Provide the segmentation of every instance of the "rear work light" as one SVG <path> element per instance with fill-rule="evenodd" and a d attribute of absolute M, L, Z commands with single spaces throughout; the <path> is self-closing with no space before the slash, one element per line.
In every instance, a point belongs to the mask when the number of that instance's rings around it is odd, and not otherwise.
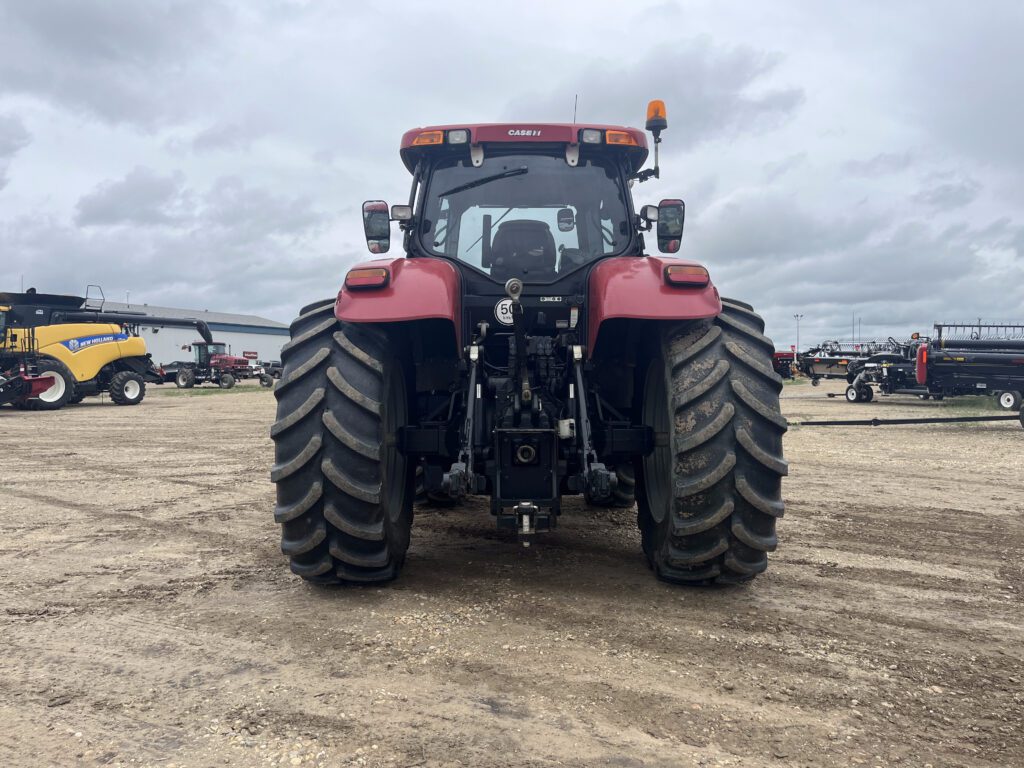
<path fill-rule="evenodd" d="M 457 130 L 452 130 L 448 131 L 447 139 L 449 144 L 464 144 L 468 142 L 468 130 L 464 129 L 459 129 Z"/>
<path fill-rule="evenodd" d="M 581 139 L 583 143 L 594 144 L 600 144 L 602 141 L 602 132 L 598 129 L 587 128 L 581 131 Z"/>
<path fill-rule="evenodd" d="M 703 287 L 708 285 L 710 281 L 709 273 L 705 267 L 697 265 L 670 265 L 665 268 L 664 277 L 667 284 L 675 286 L 696 287 Z"/>
<path fill-rule="evenodd" d="M 442 144 L 444 141 L 444 131 L 436 130 L 434 131 L 426 131 L 419 134 L 412 140 L 412 146 L 421 146 Z"/>
<path fill-rule="evenodd" d="M 345 280 L 345 286 L 350 289 L 356 290 L 375 289 L 380 289 L 388 285 L 390 275 L 388 270 L 384 268 L 360 268 L 351 270 L 347 274 Z"/>
<path fill-rule="evenodd" d="M 607 144 L 621 146 L 639 146 L 639 143 L 633 135 L 625 131 L 612 130 L 608 130 L 605 135 Z"/>

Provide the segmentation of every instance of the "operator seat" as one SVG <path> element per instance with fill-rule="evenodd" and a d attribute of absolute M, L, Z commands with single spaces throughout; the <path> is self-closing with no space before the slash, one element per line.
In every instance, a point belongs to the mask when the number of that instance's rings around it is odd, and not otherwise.
<path fill-rule="evenodd" d="M 491 277 L 502 282 L 514 277 L 527 281 L 544 280 L 553 280 L 556 276 L 555 268 L 557 256 L 554 239 L 547 223 L 534 220 L 514 220 L 500 224 L 494 236 L 491 249 Z"/>

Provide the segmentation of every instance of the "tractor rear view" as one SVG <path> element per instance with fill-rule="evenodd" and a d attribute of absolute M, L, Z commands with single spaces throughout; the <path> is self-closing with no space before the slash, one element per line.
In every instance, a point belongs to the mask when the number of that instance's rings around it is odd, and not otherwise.
<path fill-rule="evenodd" d="M 751 305 L 720 297 L 704 265 L 678 258 L 685 208 L 678 198 L 635 209 L 630 187 L 659 175 L 657 151 L 666 122 L 663 103 L 650 103 L 647 126 L 654 138 L 654 167 L 643 169 L 649 150 L 645 132 L 618 126 L 520 123 L 429 127 L 411 130 L 402 138 L 401 158 L 413 177 L 409 205 L 363 204 L 368 250 L 381 256 L 390 249 L 391 222 L 398 221 L 405 256 L 369 261 L 350 269 L 337 296 L 308 305 L 291 325 L 291 341 L 282 349 L 283 375 L 275 390 L 279 409 L 271 433 L 275 446 L 276 519 L 282 526 L 282 549 L 295 573 L 316 583 L 388 581 L 398 574 L 408 551 L 416 486 L 432 498 L 487 497 L 495 521 L 528 545 L 557 524 L 565 495 L 580 495 L 596 505 L 636 501 L 643 550 L 658 578 L 684 584 L 747 581 L 766 569 L 782 510 L 781 479 L 787 472 L 781 441 L 787 425 L 778 408 L 782 381 L 772 368 L 773 345 Z M 661 255 L 647 254 L 646 238 L 656 239 Z"/>

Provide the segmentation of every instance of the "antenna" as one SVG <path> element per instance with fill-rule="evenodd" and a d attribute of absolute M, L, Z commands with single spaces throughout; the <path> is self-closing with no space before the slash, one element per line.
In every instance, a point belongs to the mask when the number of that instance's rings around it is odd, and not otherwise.
<path fill-rule="evenodd" d="M 574 95 L 574 100 L 573 123 L 575 126 L 577 115 L 578 97 L 578 93 Z"/>

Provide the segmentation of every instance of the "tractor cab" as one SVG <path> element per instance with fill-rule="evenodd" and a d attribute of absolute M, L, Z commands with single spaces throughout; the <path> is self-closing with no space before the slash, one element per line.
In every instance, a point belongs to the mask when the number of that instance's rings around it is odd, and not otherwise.
<path fill-rule="evenodd" d="M 647 126 L 654 136 L 655 166 L 641 171 L 648 156 L 647 136 L 640 130 L 626 127 L 582 124 L 487 124 L 442 126 L 413 129 L 403 136 L 400 156 L 414 176 L 409 205 L 388 206 L 382 201 L 369 201 L 362 207 L 368 250 L 381 255 L 390 249 L 390 221 L 399 221 L 408 255 L 441 257 L 455 262 L 470 279 L 481 277 L 501 286 L 514 277 L 527 284 L 556 286 L 571 294 L 580 270 L 605 257 L 644 254 L 643 234 L 658 222 L 658 243 L 661 251 L 674 254 L 679 249 L 685 210 L 681 200 L 667 200 L 635 211 L 631 193 L 632 185 L 660 175 L 656 157 L 661 132 L 667 125 L 663 102 L 655 101 L 649 105 Z"/>
<path fill-rule="evenodd" d="M 202 367 L 208 367 L 213 356 L 226 354 L 226 345 L 221 343 L 193 342 L 192 346 L 194 358 L 193 362 Z"/>

